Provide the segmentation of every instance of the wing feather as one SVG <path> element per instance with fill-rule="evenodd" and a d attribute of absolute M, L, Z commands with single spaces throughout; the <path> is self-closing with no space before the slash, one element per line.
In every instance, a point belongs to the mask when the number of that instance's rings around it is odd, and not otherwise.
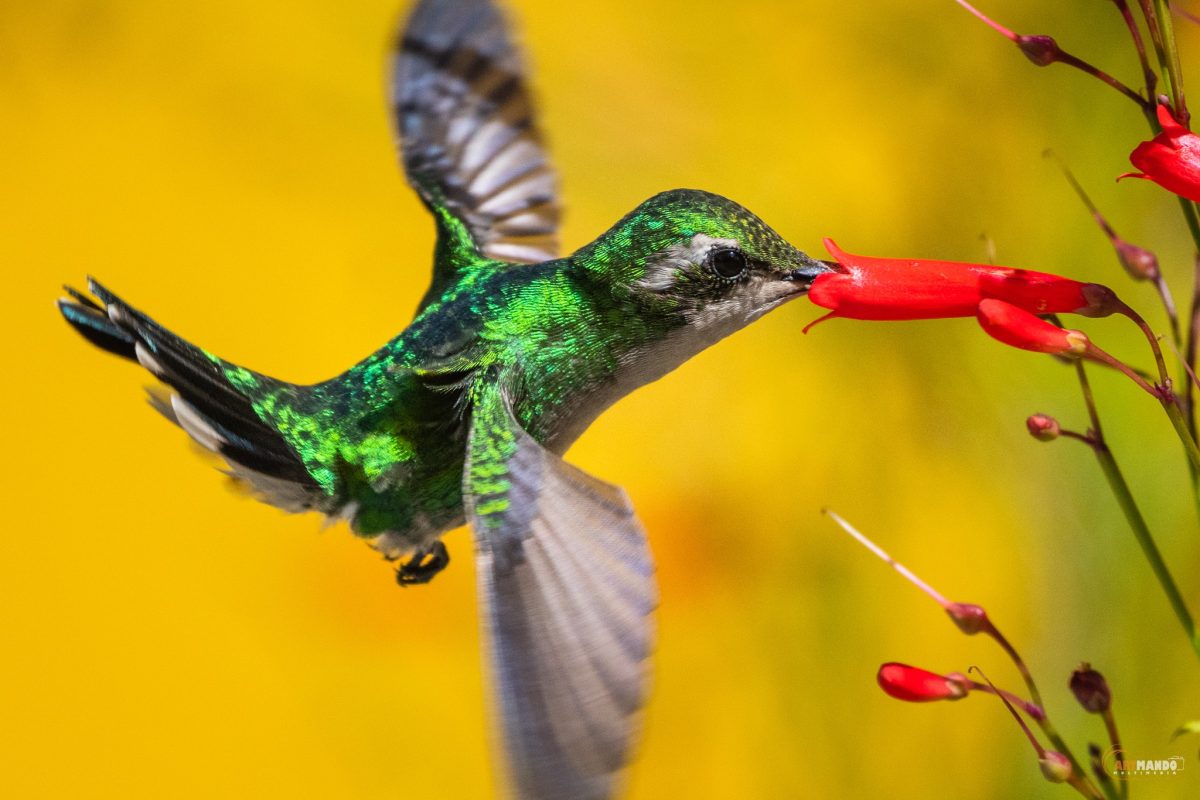
<path fill-rule="evenodd" d="M 500 390 L 489 390 L 475 406 L 464 485 L 468 514 L 476 535 L 477 572 L 510 778 L 520 800 L 601 800 L 612 796 L 619 773 L 628 762 L 648 684 L 647 663 L 653 640 L 652 612 L 657 602 L 653 571 L 645 536 L 624 491 L 587 475 L 543 448 L 521 428 Z"/>
<path fill-rule="evenodd" d="M 557 232 L 560 216 L 556 177 L 534 119 L 534 110 L 520 59 L 500 12 L 490 0 L 420 0 L 398 39 L 392 73 L 392 102 L 405 170 L 411 183 L 431 207 L 444 209 L 465 224 L 479 253 L 489 258 L 532 263 L 557 257 Z"/>

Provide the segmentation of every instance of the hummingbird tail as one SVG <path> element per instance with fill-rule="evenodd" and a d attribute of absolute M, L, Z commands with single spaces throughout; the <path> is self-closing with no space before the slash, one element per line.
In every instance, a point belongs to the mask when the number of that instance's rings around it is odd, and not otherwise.
<path fill-rule="evenodd" d="M 68 297 L 57 301 L 64 318 L 86 339 L 102 349 L 139 363 L 172 389 L 170 394 L 150 392 L 150 404 L 204 447 L 222 456 L 230 465 L 233 475 L 248 482 L 266 501 L 292 512 L 314 507 L 322 493 L 303 461 L 275 426 L 258 411 L 263 401 L 300 388 L 229 364 L 178 337 L 126 303 L 91 278 L 88 286 L 96 300 L 70 287 L 64 287 Z"/>

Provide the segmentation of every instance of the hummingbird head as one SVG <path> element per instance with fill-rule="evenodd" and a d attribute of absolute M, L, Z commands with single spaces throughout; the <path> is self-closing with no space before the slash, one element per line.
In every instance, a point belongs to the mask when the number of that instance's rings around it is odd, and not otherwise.
<path fill-rule="evenodd" d="M 831 268 L 794 248 L 749 210 L 719 195 L 695 190 L 673 190 L 656 195 L 640 205 L 601 237 L 575 254 L 572 259 L 597 280 L 607 282 L 615 293 L 626 294 L 645 315 L 659 315 L 675 324 L 668 327 L 687 326 L 709 344 L 749 323 L 788 300 L 806 293 L 815 277 Z"/>

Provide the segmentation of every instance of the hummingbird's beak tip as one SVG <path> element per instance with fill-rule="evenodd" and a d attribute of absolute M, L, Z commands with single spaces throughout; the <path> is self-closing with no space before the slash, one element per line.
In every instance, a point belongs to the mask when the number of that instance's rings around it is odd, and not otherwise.
<path fill-rule="evenodd" d="M 805 289 L 820 275 L 829 272 L 834 271 L 834 266 L 826 262 L 815 260 L 811 260 L 805 266 L 790 270 L 784 277 L 785 280 L 802 284 Z"/>

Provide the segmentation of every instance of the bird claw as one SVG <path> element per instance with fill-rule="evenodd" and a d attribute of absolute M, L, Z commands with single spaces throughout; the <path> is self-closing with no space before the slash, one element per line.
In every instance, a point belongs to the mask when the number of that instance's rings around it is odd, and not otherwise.
<path fill-rule="evenodd" d="M 396 576 L 397 583 L 402 586 L 417 585 L 428 583 L 448 565 L 450 561 L 449 553 L 445 545 L 439 540 L 419 549 L 405 562 L 397 569 Z"/>

